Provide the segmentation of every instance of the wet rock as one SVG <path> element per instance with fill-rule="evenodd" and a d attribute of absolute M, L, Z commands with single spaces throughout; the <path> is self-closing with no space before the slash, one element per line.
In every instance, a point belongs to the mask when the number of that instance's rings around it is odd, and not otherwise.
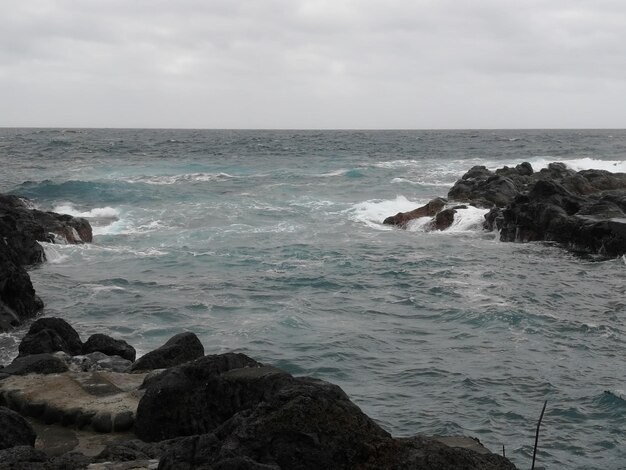
<path fill-rule="evenodd" d="M 454 221 L 454 216 L 457 212 L 455 208 L 448 208 L 438 213 L 430 224 L 429 229 L 432 230 L 437 230 L 441 231 L 445 230 L 451 226 Z"/>
<path fill-rule="evenodd" d="M 19 355 L 23 356 L 31 354 L 50 353 L 58 351 L 62 351 L 72 355 L 76 355 L 81 354 L 83 345 L 77 332 L 64 320 L 60 318 L 50 317 L 37 319 L 31 326 L 28 332 L 22 340 L 19 346 Z"/>
<path fill-rule="evenodd" d="M 193 333 L 189 332 L 185 332 L 176 335 L 171 338 L 162 346 L 148 353 L 137 360 L 132 367 L 132 371 L 144 371 L 148 370 L 172 367 L 198 358 L 204 356 L 204 348 L 197 336 Z"/>
<path fill-rule="evenodd" d="M 5 407 L 0 406 L 0 450 L 18 446 L 34 446 L 36 435 L 33 429 L 25 419 L 17 413 Z"/>
<path fill-rule="evenodd" d="M 405 227 L 412 220 L 423 217 L 433 217 L 445 207 L 447 201 L 442 198 L 435 198 L 427 203 L 427 204 L 409 212 L 400 212 L 393 216 L 386 218 L 383 222 L 383 224 L 400 226 L 398 227 Z"/>
<path fill-rule="evenodd" d="M 109 356 L 119 356 L 134 363 L 136 356 L 136 352 L 134 347 L 122 340 L 118 340 L 103 334 L 95 334 L 90 336 L 83 346 L 82 354 L 87 354 L 95 352 L 101 352 Z"/>

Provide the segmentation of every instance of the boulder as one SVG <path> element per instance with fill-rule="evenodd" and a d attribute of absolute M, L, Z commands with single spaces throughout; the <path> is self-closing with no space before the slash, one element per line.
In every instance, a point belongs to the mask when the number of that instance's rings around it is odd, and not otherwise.
<path fill-rule="evenodd" d="M 64 361 L 59 358 L 47 353 L 43 353 L 39 354 L 34 354 L 15 358 L 12 363 L 5 367 L 2 371 L 5 374 L 15 375 L 40 374 L 51 374 L 64 372 L 68 370 L 68 367 Z"/>
<path fill-rule="evenodd" d="M 0 428 L 3 432 L 0 432 L 0 450 L 18 446 L 35 446 L 36 435 L 33 429 L 25 419 L 17 413 L 5 407 L 0 406 Z"/>
<path fill-rule="evenodd" d="M 516 468 L 501 456 L 446 446 L 438 441 L 420 439 L 394 439 L 356 406 L 337 385 L 307 377 L 295 377 L 276 368 L 265 366 L 242 354 L 231 354 L 209 356 L 169 369 L 151 380 L 137 410 L 135 432 L 140 439 L 165 445 L 159 468 L 183 470 L 199 468 L 242 469 L 295 469 L 310 470 L 323 468 L 344 469 L 421 469 L 470 469 L 510 470 Z M 133 445 L 116 449 L 115 453 L 127 454 L 129 458 L 150 457 L 144 448 Z"/>
<path fill-rule="evenodd" d="M 22 340 L 19 346 L 19 356 L 23 356 L 31 354 L 50 353 L 58 351 L 62 351 L 72 355 L 77 355 L 82 353 L 83 345 L 78 334 L 71 325 L 61 318 L 51 317 L 37 319 L 31 326 L 28 332 Z"/>
<path fill-rule="evenodd" d="M 83 346 L 82 354 L 87 354 L 95 352 L 101 352 L 110 356 L 119 356 L 134 363 L 136 356 L 135 348 L 125 341 L 115 339 L 103 334 L 95 334 L 90 336 Z"/>
<path fill-rule="evenodd" d="M 427 204 L 411 211 L 407 212 L 400 212 L 393 216 L 386 218 L 383 222 L 383 224 L 394 225 L 404 228 L 412 220 L 423 217 L 433 217 L 445 207 L 447 201 L 442 198 L 435 198 L 427 203 Z"/>
<path fill-rule="evenodd" d="M 135 427 L 136 436 L 145 441 L 159 441 L 176 437 L 208 432 L 224 421 L 241 408 L 246 408 L 246 403 L 255 401 L 249 396 L 235 396 L 238 391 L 229 391 L 220 393 L 231 393 L 227 397 L 206 395 L 224 384 L 223 374 L 234 369 L 251 368 L 263 368 L 262 378 L 274 373 L 275 369 L 268 370 L 256 361 L 242 354 L 229 353 L 220 355 L 209 355 L 167 370 L 145 383 L 145 393 L 138 406 Z M 273 382 L 279 380 L 274 377 Z"/>
<path fill-rule="evenodd" d="M 197 336 L 193 333 L 189 332 L 184 332 L 176 335 L 171 338 L 162 346 L 148 353 L 137 360 L 132 367 L 131 371 L 142 371 L 172 367 L 198 358 L 204 356 L 204 348 Z"/>

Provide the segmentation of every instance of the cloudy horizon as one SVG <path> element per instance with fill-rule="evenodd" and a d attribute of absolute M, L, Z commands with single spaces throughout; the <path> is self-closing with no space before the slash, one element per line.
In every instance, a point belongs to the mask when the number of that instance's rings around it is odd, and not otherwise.
<path fill-rule="evenodd" d="M 478 0 L 471 2 L 438 1 L 320 0 L 183 0 L 175 3 L 158 0 L 121 1 L 37 0 L 5 2 L 0 22 L 0 95 L 3 109 L 1 127 L 102 127 L 324 129 L 585 128 L 626 128 L 626 54 L 626 3 L 615 1 L 514 1 Z"/>

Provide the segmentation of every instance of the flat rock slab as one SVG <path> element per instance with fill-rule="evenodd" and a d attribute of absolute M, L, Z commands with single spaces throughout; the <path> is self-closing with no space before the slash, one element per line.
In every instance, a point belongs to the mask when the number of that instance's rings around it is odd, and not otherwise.
<path fill-rule="evenodd" d="M 68 372 L 48 375 L 32 374 L 21 376 L 11 376 L 0 381 L 0 403 L 19 412 L 23 415 L 36 418 L 47 424 L 57 423 L 66 426 L 73 426 L 80 428 L 89 427 L 98 432 L 106 433 L 127 431 L 133 427 L 138 403 L 144 391 L 138 389 L 146 374 L 130 374 L 101 371 L 95 372 Z"/>
<path fill-rule="evenodd" d="M 434 439 L 449 447 L 466 449 L 474 451 L 480 454 L 487 454 L 491 453 L 488 449 L 481 444 L 479 440 L 471 437 L 463 436 L 433 436 L 433 440 Z"/>

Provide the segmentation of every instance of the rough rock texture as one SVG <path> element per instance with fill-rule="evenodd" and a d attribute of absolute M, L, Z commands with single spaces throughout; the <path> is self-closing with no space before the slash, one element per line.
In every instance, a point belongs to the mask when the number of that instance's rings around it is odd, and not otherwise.
<path fill-rule="evenodd" d="M 130 345 L 125 341 L 115 339 L 103 334 L 95 334 L 90 336 L 83 346 L 82 354 L 87 354 L 95 352 L 101 352 L 109 356 L 119 356 L 134 363 L 136 356 L 136 352 L 134 347 Z"/>
<path fill-rule="evenodd" d="M 521 192 L 504 208 L 494 208 L 486 215 L 485 228 L 491 230 L 500 230 L 500 240 L 512 242 L 547 241 L 555 241 L 574 251 L 613 257 L 626 253 L 626 174 L 614 174 L 600 170 L 585 170 L 577 173 L 567 168 L 562 164 L 552 163 L 548 168 L 534 174 L 536 181 L 529 185 L 527 191 Z"/>
<path fill-rule="evenodd" d="M 613 257 L 626 254 L 626 173 L 612 173 L 602 170 L 585 170 L 576 172 L 562 163 L 552 163 L 536 173 L 526 161 L 514 168 L 504 167 L 493 172 L 482 166 L 474 166 L 448 191 L 448 200 L 468 203 L 474 206 L 492 209 L 485 217 L 484 228 L 488 230 L 500 230 L 500 241 L 516 242 L 545 241 L 558 242 L 567 248 L 577 252 Z M 427 228 L 434 230 L 442 230 L 450 226 L 454 219 L 454 207 L 437 206 L 438 210 Z M 388 218 L 383 222 L 404 227 L 413 213 L 417 216 L 432 216 L 427 206 Z"/>
<path fill-rule="evenodd" d="M 26 270 L 15 260 L 20 260 L 20 256 L 15 254 L 9 246 L 0 237 L 0 332 L 5 331 L 20 324 L 25 320 L 35 316 L 43 307 L 43 302 L 36 294 Z"/>
<path fill-rule="evenodd" d="M 243 400 L 254 401 L 249 395 L 209 398 L 208 393 L 213 393 L 213 387 L 219 387 L 224 383 L 223 374 L 233 369 L 252 368 L 262 368 L 266 376 L 276 370 L 269 370 L 256 361 L 242 354 L 229 353 L 221 355 L 210 355 L 170 369 L 149 381 L 146 385 L 146 393 L 139 403 L 135 426 L 135 431 L 138 437 L 146 441 L 159 441 L 181 436 L 204 433 L 213 429 L 237 411 L 234 406 L 242 406 Z M 214 393 L 221 393 L 217 389 Z M 231 404 L 226 402 L 232 399 Z"/>
<path fill-rule="evenodd" d="M 71 355 L 77 355 L 82 353 L 83 348 L 83 344 L 78 334 L 71 325 L 61 318 L 51 317 L 37 319 L 31 326 L 28 332 L 22 340 L 19 346 L 19 356 L 23 356 L 32 354 L 49 353 L 59 351 L 63 351 Z"/>
<path fill-rule="evenodd" d="M 30 446 L 34 446 L 36 435 L 33 429 L 24 418 L 17 413 L 5 407 L 0 406 L 0 450 L 23 445 Z"/>
<path fill-rule="evenodd" d="M 186 332 L 175 335 L 171 338 L 162 346 L 148 353 L 137 360 L 132 367 L 132 371 L 142 371 L 172 367 L 198 358 L 204 356 L 204 347 L 196 335 L 190 332 Z"/>
<path fill-rule="evenodd" d="M 11 195 L 0 195 L 0 228 L 10 229 L 14 233 L 19 233 L 35 241 L 52 242 L 59 239 L 65 243 L 78 243 L 91 242 L 93 238 L 92 228 L 86 219 L 74 217 L 66 214 L 60 214 L 33 209 L 28 200 Z"/>
<path fill-rule="evenodd" d="M 404 228 L 412 220 L 423 217 L 433 217 L 445 207 L 447 200 L 440 198 L 435 198 L 427 203 L 427 204 L 412 211 L 406 212 L 400 212 L 393 216 L 386 218 L 383 222 L 383 224 L 394 225 Z"/>
<path fill-rule="evenodd" d="M 508 460 L 496 455 L 449 447 L 432 438 L 394 439 L 361 411 L 338 386 L 308 377 L 296 378 L 281 370 L 265 366 L 242 354 L 227 354 L 206 357 L 169 369 L 146 384 L 146 392 L 138 406 L 135 430 L 139 438 L 149 441 L 165 441 L 166 448 L 160 462 L 159 469 L 318 469 L 322 468 L 345 469 L 485 469 L 502 470 L 515 468 Z M 115 450 L 133 459 L 151 456 L 142 448 L 124 446 Z"/>

